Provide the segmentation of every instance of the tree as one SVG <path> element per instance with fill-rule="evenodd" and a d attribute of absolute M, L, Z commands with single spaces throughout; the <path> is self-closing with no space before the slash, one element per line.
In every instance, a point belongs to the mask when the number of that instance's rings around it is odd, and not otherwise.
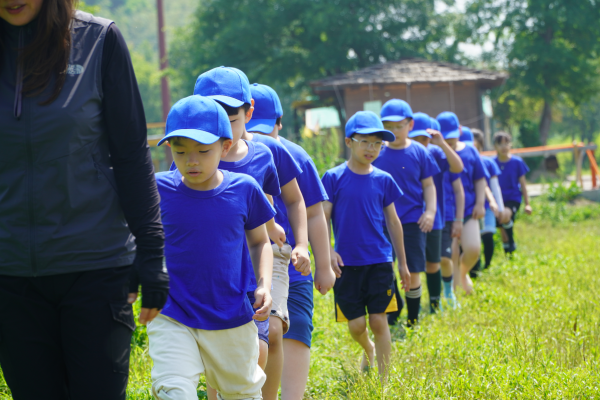
<path fill-rule="evenodd" d="M 468 6 L 465 21 L 474 39 L 482 43 L 491 39 L 495 44 L 495 50 L 507 56 L 506 62 L 513 88 L 517 87 L 528 96 L 543 102 L 539 128 L 540 142 L 546 144 L 552 120 L 552 108 L 560 97 L 568 98 L 571 103 L 576 106 L 586 101 L 599 90 L 598 71 L 598 52 L 600 48 L 600 4 L 595 0 L 474 0 Z"/>
<path fill-rule="evenodd" d="M 222 65 L 235 66 L 246 72 L 252 82 L 258 81 L 274 87 L 281 96 L 300 98 L 310 94 L 307 84 L 311 80 L 356 69 L 387 60 L 429 54 L 440 56 L 449 48 L 444 41 L 447 23 L 443 16 L 434 17 L 434 0 L 206 0 L 200 5 L 190 26 L 180 31 L 178 40 L 174 40 L 169 62 L 181 77 L 181 95 L 189 95 L 195 79 L 201 72 Z"/>

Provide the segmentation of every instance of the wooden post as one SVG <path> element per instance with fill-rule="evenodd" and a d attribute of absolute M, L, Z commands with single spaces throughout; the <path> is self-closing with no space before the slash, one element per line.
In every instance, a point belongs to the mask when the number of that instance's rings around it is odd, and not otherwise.
<path fill-rule="evenodd" d="M 579 146 L 577 142 L 573 142 L 573 147 L 574 159 L 576 166 L 576 182 L 578 183 L 582 190 L 584 189 L 583 185 L 582 172 L 582 164 L 584 152 L 579 149 Z"/>

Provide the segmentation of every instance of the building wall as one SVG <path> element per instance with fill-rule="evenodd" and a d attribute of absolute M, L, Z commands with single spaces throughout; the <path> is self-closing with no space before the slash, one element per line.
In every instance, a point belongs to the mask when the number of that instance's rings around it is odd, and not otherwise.
<path fill-rule="evenodd" d="M 413 112 L 424 112 L 433 117 L 437 116 L 441 111 L 454 111 L 457 115 L 462 124 L 470 127 L 483 129 L 483 121 L 480 102 L 481 102 L 479 89 L 475 83 L 469 82 L 454 82 L 453 87 L 453 103 L 451 99 L 451 91 L 448 83 L 414 84 L 407 91 L 407 86 L 403 84 L 381 85 L 365 85 L 344 89 L 345 110 L 347 118 L 359 111 L 363 110 L 365 102 L 379 100 L 383 104 L 390 99 L 399 98 L 409 102 Z"/>

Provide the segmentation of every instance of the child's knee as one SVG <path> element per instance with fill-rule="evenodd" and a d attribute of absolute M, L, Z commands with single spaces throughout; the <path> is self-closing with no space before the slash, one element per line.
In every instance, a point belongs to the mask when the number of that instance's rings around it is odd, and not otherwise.
<path fill-rule="evenodd" d="M 351 333 L 356 334 L 354 335 L 359 335 L 366 331 L 366 320 L 364 316 L 363 316 L 350 321 L 348 321 L 348 327 Z"/>
<path fill-rule="evenodd" d="M 154 397 L 160 400 L 170 400 L 197 399 L 197 392 L 196 390 L 198 381 L 194 382 L 195 380 L 175 375 L 167 375 L 169 376 L 164 376 L 152 383 L 152 390 Z"/>
<path fill-rule="evenodd" d="M 277 317 L 271 317 L 269 320 L 269 346 L 276 346 L 282 343 L 283 333 L 283 321 Z"/>
<path fill-rule="evenodd" d="M 374 335 L 380 335 L 386 333 L 386 330 L 390 330 L 389 329 L 387 318 L 387 315 L 384 313 L 377 314 L 369 314 L 369 325 Z"/>

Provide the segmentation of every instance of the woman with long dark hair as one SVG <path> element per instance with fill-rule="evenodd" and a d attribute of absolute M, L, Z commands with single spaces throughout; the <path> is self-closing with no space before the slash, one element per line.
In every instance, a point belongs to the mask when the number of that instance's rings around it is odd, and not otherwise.
<path fill-rule="evenodd" d="M 136 298 L 138 280 L 142 286 L 141 324 L 153 319 L 165 303 L 168 293 L 168 276 L 162 265 L 164 235 L 160 219 L 159 200 L 147 142 L 145 117 L 128 50 L 121 34 L 112 22 L 75 10 L 77 0 L 0 0 L 0 367 L 15 399 L 124 399 L 128 374 L 131 333 L 135 326 L 131 304 Z"/>

